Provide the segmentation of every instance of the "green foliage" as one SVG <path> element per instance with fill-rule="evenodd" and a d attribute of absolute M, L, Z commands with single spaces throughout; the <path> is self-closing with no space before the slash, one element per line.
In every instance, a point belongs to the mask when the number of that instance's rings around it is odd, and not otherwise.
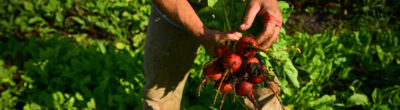
<path fill-rule="evenodd" d="M 363 94 L 354 94 L 348 98 L 346 102 L 347 102 L 346 106 L 350 106 L 349 107 L 357 105 L 367 105 L 369 104 L 369 100 L 367 96 Z"/>
<path fill-rule="evenodd" d="M 0 7 L 2 9 L 0 12 L 0 36 L 4 37 L 13 36 L 21 38 L 29 38 L 33 35 L 44 37 L 48 37 L 55 33 L 60 33 L 66 36 L 73 36 L 86 33 L 88 37 L 114 39 L 126 42 L 131 38 L 138 34 L 143 33 L 148 22 L 148 17 L 150 13 L 150 0 L 115 0 L 111 1 L 107 0 L 42 0 L 18 1 L 10 0 L 2 0 Z"/>
<path fill-rule="evenodd" d="M 129 108 L 140 109 L 142 101 L 141 94 L 144 79 L 143 72 L 143 63 L 142 61 L 144 32 L 148 22 L 148 17 L 150 13 L 150 0 L 116 0 L 112 1 L 104 0 L 95 1 L 91 0 L 87 1 L 71 0 L 42 0 L 20 1 L 5 0 L 1 2 L 0 7 L 0 36 L 1 58 L 0 73 L 1 84 L 11 84 L 0 88 L 4 88 L 1 92 L 1 100 L 0 108 L 33 109 L 79 109 L 83 108 L 92 109 L 100 109 Z M 92 38 L 99 39 L 109 39 L 107 40 L 92 40 Z"/>
<path fill-rule="evenodd" d="M 204 23 L 207 26 L 211 28 L 223 31 L 231 31 L 235 30 L 237 31 L 239 26 L 242 22 L 242 18 L 246 9 L 247 3 L 249 1 L 243 0 L 208 0 L 208 5 L 200 10 L 199 10 L 198 14 L 200 18 Z"/>
<path fill-rule="evenodd" d="M 47 40 L 36 38 L 32 38 L 28 41 L 21 41 L 11 38 L 1 42 L 0 46 L 4 48 L 0 55 L 3 62 L 1 66 L 1 70 L 6 71 L 1 80 L 7 82 L 12 81 L 11 85 L 6 91 L 2 92 L 2 96 L 0 100 L 8 100 L 3 102 L 1 108 L 15 107 L 17 108 L 34 109 L 38 107 L 42 109 L 46 108 L 51 109 L 76 109 L 80 108 L 95 109 L 105 109 L 132 108 L 139 109 L 142 103 L 141 92 L 143 88 L 143 84 L 144 78 L 142 57 L 143 59 L 143 47 L 135 50 L 125 49 L 119 49 L 111 45 L 104 47 L 107 52 L 103 54 L 99 46 L 94 44 L 103 44 L 104 42 L 92 40 L 93 44 L 86 47 L 76 45 L 72 39 L 54 36 Z M 9 78 L 14 74 L 21 74 L 23 81 Z M 15 65 L 7 69 L 7 65 L 12 65 L 16 63 L 21 67 L 16 71 Z M 18 62 L 24 62 L 20 66 Z M 8 53 L 19 53 L 13 55 Z M 4 65 L 4 61 L 9 62 Z"/>
<path fill-rule="evenodd" d="M 2 0 L 0 6 L 0 109 L 134 109 L 140 109 L 143 101 L 141 94 L 145 81 L 143 69 L 143 49 L 145 37 L 145 30 L 150 12 L 150 0 L 144 0 L 83 0 L 32 0 L 28 1 Z M 355 2 L 356 6 L 350 13 L 359 13 L 349 20 L 353 26 L 339 31 L 328 30 L 324 33 L 312 35 L 299 32 L 289 36 L 282 27 L 277 43 L 272 46 L 273 50 L 290 49 L 286 51 L 261 53 L 256 57 L 263 58 L 262 62 L 273 69 L 281 82 L 283 92 L 280 96 L 286 106 L 295 109 L 317 109 L 321 110 L 342 109 L 367 109 L 398 110 L 400 106 L 400 62 L 398 22 L 398 1 L 375 0 L 364 0 Z M 238 0 L 209 0 L 206 8 L 201 9 L 198 13 L 202 20 L 209 27 L 221 30 L 237 30 L 246 7 L 246 1 Z M 197 96 L 197 88 L 201 80 L 202 65 L 211 59 L 202 47 L 191 69 L 184 91 L 181 108 L 189 110 L 218 109 L 212 102 L 215 91 L 210 85 L 203 89 L 200 97 Z M 224 109 L 244 109 L 239 99 L 234 102 L 231 95 L 224 102 Z M 290 6 L 285 2 L 278 2 L 285 22 L 294 8 Z M 257 17 L 252 29 L 244 33 L 257 35 L 260 25 L 260 21 Z M 289 48 L 293 45 L 301 49 L 301 54 L 297 53 L 296 49 Z M 321 10 L 316 9 L 317 13 Z"/>
<path fill-rule="evenodd" d="M 371 95 L 371 97 L 373 104 L 368 106 L 374 109 L 378 109 L 389 110 L 391 106 L 399 107 L 400 105 L 400 86 L 396 85 L 397 86 L 389 87 L 382 89 L 375 88 Z"/>
<path fill-rule="evenodd" d="M 371 99 L 367 94 L 377 94 L 378 89 L 371 93 L 374 88 L 381 88 L 385 89 L 398 87 L 399 83 L 395 81 L 399 79 L 400 66 L 398 62 L 400 52 L 398 48 L 398 37 L 399 33 L 395 33 L 390 29 L 378 29 L 378 34 L 373 34 L 370 29 L 361 27 L 359 30 L 349 33 L 345 32 L 340 32 L 337 36 L 334 31 L 327 31 L 323 34 L 318 34 L 311 36 L 304 33 L 297 33 L 293 36 L 287 38 L 288 41 L 295 43 L 297 47 L 301 48 L 302 53 L 295 56 L 295 65 L 300 71 L 299 77 L 301 85 L 305 85 L 301 89 L 295 92 L 295 94 L 291 94 L 284 98 L 287 104 L 294 104 L 295 109 L 319 108 L 312 103 L 320 102 L 321 99 L 328 98 L 327 95 L 337 98 L 330 103 L 318 103 L 318 106 L 322 106 L 337 109 L 342 109 L 354 107 L 373 108 L 396 108 L 399 104 L 387 104 L 377 103 L 371 104 Z M 385 97 L 395 96 L 399 93 L 386 91 Z M 386 99 L 376 99 L 372 98 L 372 100 L 389 101 Z M 395 98 L 391 100 L 399 100 Z"/>

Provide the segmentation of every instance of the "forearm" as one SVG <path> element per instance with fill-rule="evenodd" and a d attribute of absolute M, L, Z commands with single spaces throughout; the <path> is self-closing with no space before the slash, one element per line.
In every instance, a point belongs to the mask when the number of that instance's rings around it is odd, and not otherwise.
<path fill-rule="evenodd" d="M 203 35 L 204 33 L 205 28 L 203 24 L 191 6 L 187 0 L 152 0 L 154 4 L 156 4 L 158 8 L 159 8 L 170 18 L 176 22 L 177 22 L 180 24 L 191 33 L 196 36 L 198 37 Z"/>

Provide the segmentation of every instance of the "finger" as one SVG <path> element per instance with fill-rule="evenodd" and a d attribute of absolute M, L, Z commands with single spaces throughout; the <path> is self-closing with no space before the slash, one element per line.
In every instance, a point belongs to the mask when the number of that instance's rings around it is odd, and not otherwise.
<path fill-rule="evenodd" d="M 242 31 L 244 31 L 250 28 L 257 14 L 260 10 L 261 6 L 260 8 L 260 5 L 256 5 L 256 2 L 250 2 L 250 3 L 247 8 L 246 11 L 246 13 L 244 17 L 243 16 L 243 21 L 239 28 Z"/>
<path fill-rule="evenodd" d="M 243 36 L 242 33 L 238 32 L 229 33 L 227 32 L 223 32 L 225 33 L 220 36 L 220 40 L 221 42 L 230 41 L 237 41 Z"/>
<path fill-rule="evenodd" d="M 279 28 L 274 27 L 276 28 L 272 29 L 274 30 L 272 34 L 271 33 L 269 38 L 271 39 L 269 39 L 262 44 L 261 43 L 261 47 L 265 49 L 268 48 L 277 41 L 279 33 Z"/>
<path fill-rule="evenodd" d="M 265 49 L 267 48 L 264 48 L 267 42 L 268 41 L 269 41 L 272 36 L 274 32 L 272 25 L 270 23 L 266 23 L 268 24 L 265 24 L 264 29 L 264 31 L 260 33 L 258 38 L 256 39 L 257 43 L 258 44 L 260 48 Z"/>
<path fill-rule="evenodd" d="M 273 44 L 277 42 L 279 36 L 280 28 L 275 28 L 275 31 L 272 37 L 272 40 L 269 42 L 268 43 L 266 47 L 267 48 L 271 47 Z"/>
<path fill-rule="evenodd" d="M 218 44 L 221 43 L 228 41 L 237 41 L 242 37 L 242 33 L 238 32 L 232 32 L 234 33 L 226 32 L 222 32 L 214 30 L 213 31 L 214 34 L 215 32 L 214 41 L 215 39 L 214 43 L 209 43 L 206 45 L 204 45 L 206 49 L 211 55 L 215 56 L 215 49 L 216 49 Z"/>

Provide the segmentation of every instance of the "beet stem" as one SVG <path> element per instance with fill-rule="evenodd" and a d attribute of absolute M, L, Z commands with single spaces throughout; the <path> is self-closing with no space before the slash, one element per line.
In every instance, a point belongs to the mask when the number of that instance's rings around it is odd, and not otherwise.
<path fill-rule="evenodd" d="M 253 103 L 255 110 L 259 110 L 259 108 L 258 104 L 255 99 L 253 94 L 249 95 L 246 95 L 249 100 Z"/>
<path fill-rule="evenodd" d="M 235 102 L 236 100 L 236 95 L 235 88 L 234 86 L 233 91 L 234 97 L 232 102 Z"/>
<path fill-rule="evenodd" d="M 200 85 L 199 84 L 198 92 L 198 96 L 200 96 L 201 92 L 200 94 L 202 86 L 206 81 L 208 79 L 204 78 L 203 79 Z"/>
<path fill-rule="evenodd" d="M 269 87 L 272 91 L 278 100 L 281 105 L 283 109 L 284 110 L 285 110 L 285 108 L 283 104 L 278 96 L 274 90 L 271 85 Z"/>
<path fill-rule="evenodd" d="M 274 57 L 272 57 L 269 53 L 268 55 L 269 50 L 271 52 L 277 52 L 274 50 L 270 49 L 266 49 L 264 50 L 257 47 L 251 46 L 246 46 L 246 48 L 250 48 L 255 49 L 262 52 L 267 53 L 265 54 L 273 60 L 275 61 L 284 62 L 279 59 Z M 278 50 L 281 51 L 283 50 Z"/>
<path fill-rule="evenodd" d="M 223 82 L 228 73 L 228 72 L 227 70 L 224 74 L 224 75 L 221 80 L 219 85 L 215 96 L 214 103 L 213 104 L 217 103 L 216 102 L 216 100 L 218 96 L 218 94 L 221 88 Z M 229 70 L 231 70 L 230 68 Z"/>
<path fill-rule="evenodd" d="M 291 46 L 288 48 L 281 49 L 273 50 L 270 48 L 264 50 L 260 48 L 252 46 L 246 46 L 246 48 L 250 48 L 255 49 L 259 51 L 261 51 L 266 53 L 267 52 L 275 52 L 284 51 L 288 52 L 289 48 L 293 48 L 297 50 L 298 53 L 301 53 L 301 49 L 294 46 Z"/>
<path fill-rule="evenodd" d="M 221 99 L 220 110 L 222 110 L 222 108 L 224 101 L 225 98 L 228 93 L 224 93 Z"/>

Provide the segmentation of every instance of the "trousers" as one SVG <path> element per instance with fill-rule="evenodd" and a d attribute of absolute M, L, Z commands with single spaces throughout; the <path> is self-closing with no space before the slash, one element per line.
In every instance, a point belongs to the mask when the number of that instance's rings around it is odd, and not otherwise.
<path fill-rule="evenodd" d="M 147 35 L 145 41 L 144 64 L 144 68 L 146 80 L 145 86 L 143 92 L 144 101 L 143 104 L 143 110 L 180 110 L 180 108 L 183 90 L 191 67 L 197 54 L 200 43 L 193 35 L 186 31 L 170 24 L 157 13 L 154 9 L 154 4 L 151 10 L 151 14 L 149 18 L 149 23 L 147 29 Z M 280 110 L 281 107 L 277 99 L 269 88 L 256 88 L 254 92 L 256 100 L 257 100 L 262 110 Z M 270 84 L 278 94 L 280 91 L 280 85 L 278 79 L 274 78 L 274 83 Z M 245 104 L 248 109 L 253 109 L 253 105 L 249 100 L 245 99 Z"/>

